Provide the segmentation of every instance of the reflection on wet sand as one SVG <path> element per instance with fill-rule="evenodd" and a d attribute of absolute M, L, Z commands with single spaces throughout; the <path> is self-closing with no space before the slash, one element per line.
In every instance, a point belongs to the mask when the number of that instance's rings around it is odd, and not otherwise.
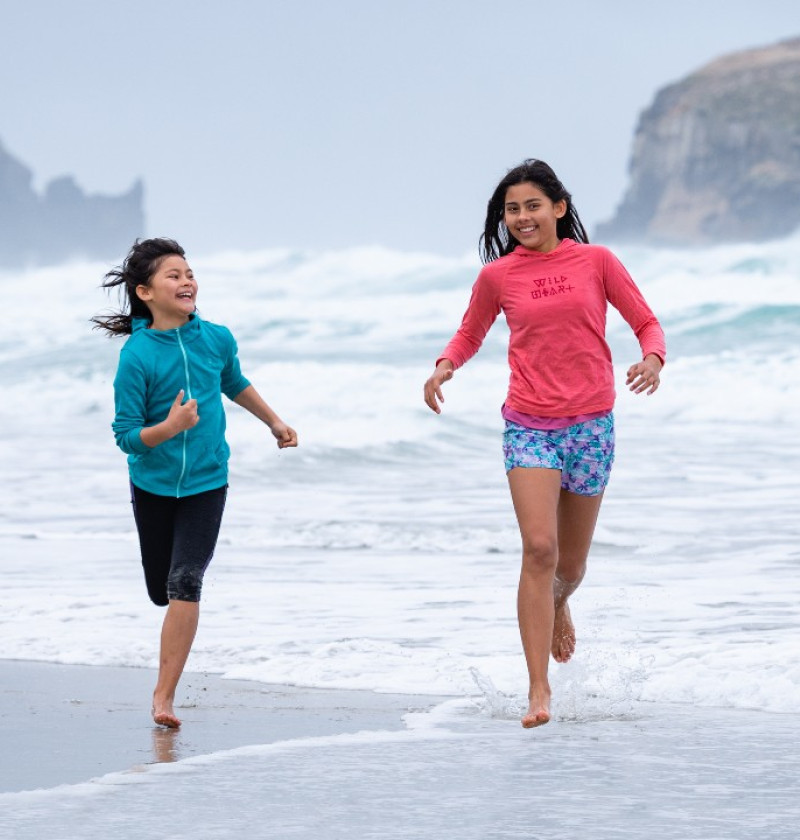
<path fill-rule="evenodd" d="M 178 750 L 179 744 L 178 740 L 179 730 L 160 727 L 155 727 L 153 730 L 152 740 L 153 746 L 153 757 L 154 763 L 168 763 L 180 760 L 180 756 Z"/>

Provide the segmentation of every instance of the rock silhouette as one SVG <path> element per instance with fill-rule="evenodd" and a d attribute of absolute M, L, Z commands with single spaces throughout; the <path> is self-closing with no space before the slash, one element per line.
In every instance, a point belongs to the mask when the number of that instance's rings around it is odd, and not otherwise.
<path fill-rule="evenodd" d="M 0 266 L 11 267 L 57 263 L 72 258 L 89 258 L 110 259 L 126 252 L 135 238 L 144 233 L 143 184 L 138 180 L 127 193 L 117 196 L 87 195 L 71 177 L 61 177 L 51 181 L 40 196 L 32 187 L 32 172 L 0 145 Z"/>
<path fill-rule="evenodd" d="M 652 105 L 640 116 L 631 154 L 629 187 L 613 219 L 598 226 L 595 235 L 600 240 L 635 241 L 666 245 L 697 245 L 742 241 L 759 241 L 786 236 L 800 226 L 800 38 L 765 47 L 726 55 L 657 93 Z"/>

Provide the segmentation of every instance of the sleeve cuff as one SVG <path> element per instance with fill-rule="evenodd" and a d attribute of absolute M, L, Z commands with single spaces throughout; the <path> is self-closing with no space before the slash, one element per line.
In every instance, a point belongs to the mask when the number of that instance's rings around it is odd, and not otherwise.
<path fill-rule="evenodd" d="M 132 454 L 143 454 L 151 450 L 142 440 L 140 435 L 142 428 L 138 429 L 132 430 L 126 435 L 125 441 L 128 451 Z"/>
<path fill-rule="evenodd" d="M 232 401 L 247 388 L 252 384 L 249 380 L 242 376 L 235 384 L 226 386 L 223 390 L 227 398 Z"/>

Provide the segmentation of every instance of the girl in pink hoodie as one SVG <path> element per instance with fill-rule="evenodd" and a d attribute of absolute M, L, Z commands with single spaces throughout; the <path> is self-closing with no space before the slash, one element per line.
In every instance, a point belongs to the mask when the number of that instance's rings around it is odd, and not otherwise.
<path fill-rule="evenodd" d="M 614 384 L 611 354 L 605 336 L 607 303 L 611 303 L 631 326 L 641 346 L 642 360 L 629 367 L 626 383 L 635 394 L 656 392 L 666 354 L 662 328 L 622 264 L 608 249 L 590 243 L 568 192 L 548 164 L 531 158 L 507 173 L 489 200 L 481 250 L 484 266 L 477 279 L 462 324 L 441 355 L 423 390 L 427 405 L 438 414 L 444 401 L 442 386 L 477 350 L 502 309 L 510 329 L 508 357 L 511 374 L 507 396 L 503 406 L 505 467 L 522 539 L 522 566 L 518 594 L 518 620 L 529 676 L 529 708 L 521 723 L 528 729 L 550 720 L 549 656 L 566 663 L 575 651 L 576 636 L 567 601 L 582 580 L 599 510 L 614 458 Z"/>

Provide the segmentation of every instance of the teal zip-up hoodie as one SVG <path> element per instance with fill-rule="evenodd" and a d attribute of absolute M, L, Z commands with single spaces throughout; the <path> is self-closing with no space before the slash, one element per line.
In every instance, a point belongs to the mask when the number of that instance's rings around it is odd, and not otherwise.
<path fill-rule="evenodd" d="M 153 330 L 146 319 L 134 319 L 132 333 L 121 350 L 119 364 L 114 383 L 115 399 L 115 417 L 112 426 L 117 444 L 128 456 L 129 472 L 132 483 L 143 490 L 163 496 L 184 497 L 227 485 L 229 448 L 225 439 L 225 415 L 221 397 L 223 393 L 232 400 L 251 383 L 241 374 L 235 339 L 226 327 L 207 322 L 195 314 L 179 329 Z M 141 429 L 164 421 L 180 390 L 184 390 L 184 400 L 197 399 L 198 424 L 151 449 L 140 438 Z"/>

